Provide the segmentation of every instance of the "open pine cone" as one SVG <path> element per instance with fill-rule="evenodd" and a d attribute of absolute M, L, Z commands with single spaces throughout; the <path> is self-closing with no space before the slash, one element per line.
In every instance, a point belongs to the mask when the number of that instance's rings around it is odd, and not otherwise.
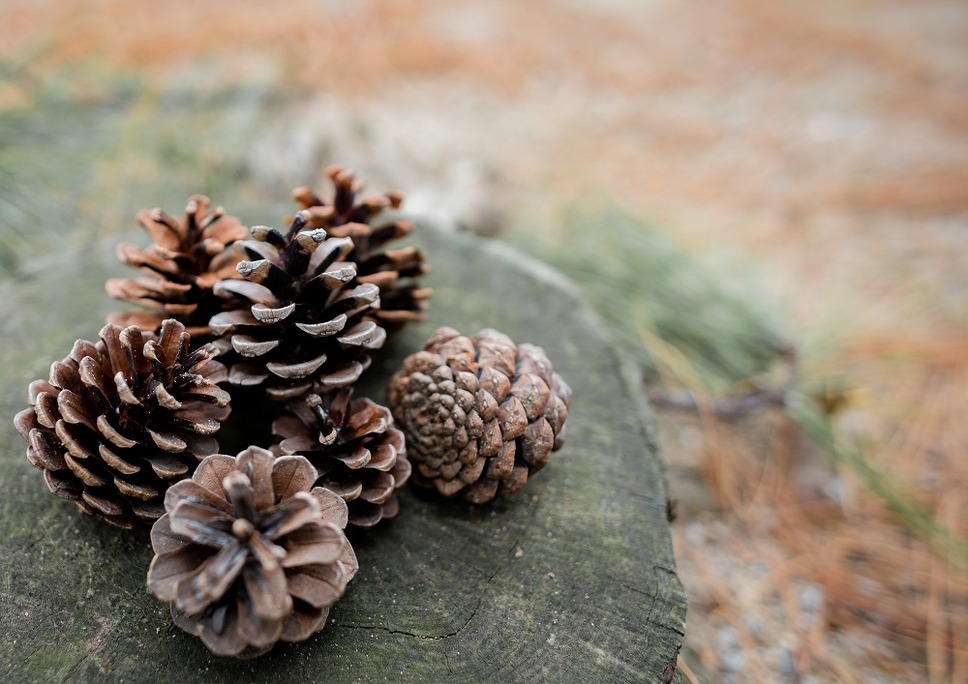
<path fill-rule="evenodd" d="M 109 296 L 144 306 L 147 310 L 123 312 L 112 315 L 108 321 L 122 326 L 137 325 L 144 330 L 155 331 L 165 318 L 173 318 L 184 323 L 197 342 L 209 333 L 208 320 L 222 309 L 223 301 L 213 294 L 212 288 L 217 281 L 227 278 L 237 278 L 236 265 L 241 259 L 241 253 L 232 247 L 233 243 L 246 237 L 249 231 L 237 218 L 225 215 L 221 206 L 210 210 L 210 199 L 202 195 L 193 195 L 187 202 L 185 219 L 181 221 L 165 214 L 159 209 L 143 210 L 137 214 L 137 221 L 154 242 L 144 250 L 130 244 L 119 244 L 118 255 L 120 260 L 145 272 L 148 276 L 136 279 L 118 278 L 107 280 L 106 287 Z"/>
<path fill-rule="evenodd" d="M 551 452 L 560 448 L 572 390 L 556 372 L 541 347 L 528 344 L 517 345 L 503 333 L 486 328 L 470 339 L 452 328 L 439 328 L 420 351 L 406 358 L 401 369 L 391 379 L 388 386 L 389 404 L 397 423 L 406 435 L 409 459 L 417 466 L 412 478 L 416 485 L 435 489 L 446 498 L 460 494 L 473 503 L 485 503 L 499 494 L 507 496 L 522 488 L 530 477 L 547 463 Z"/>
<path fill-rule="evenodd" d="M 355 245 L 346 258 L 357 265 L 357 282 L 376 284 L 380 290 L 381 306 L 374 316 L 389 333 L 397 331 L 410 321 L 422 319 L 431 290 L 419 287 L 417 279 L 428 271 L 424 253 L 413 247 L 385 249 L 385 245 L 409 234 L 413 229 L 412 222 L 401 220 L 390 221 L 377 226 L 371 224 L 386 208 L 398 209 L 402 201 L 402 195 L 390 193 L 359 200 L 357 196 L 363 186 L 350 171 L 334 164 L 326 172 L 333 185 L 332 202 L 328 203 L 306 186 L 294 190 L 292 195 L 301 208 L 309 212 L 308 228 L 324 228 L 330 237 L 350 237 Z"/>
<path fill-rule="evenodd" d="M 273 432 L 284 439 L 277 448 L 283 454 L 304 456 L 316 467 L 320 477 L 316 484 L 337 493 L 349 504 L 349 524 L 363 528 L 373 527 L 383 519 L 395 517 L 400 509 L 396 491 L 410 478 L 411 466 L 406 457 L 403 433 L 394 426 L 389 410 L 366 398 L 351 400 L 353 389 L 345 388 L 324 396 L 313 394 L 291 401 L 288 407 L 292 415 L 279 418 L 273 424 Z"/>
<path fill-rule="evenodd" d="M 214 436 L 229 413 L 229 395 L 215 384 L 226 378 L 226 367 L 213 359 L 216 352 L 211 344 L 192 351 L 190 337 L 181 323 L 166 319 L 157 336 L 133 326 L 123 329 L 109 323 L 101 330 L 98 344 L 78 339 L 68 357 L 52 365 L 48 381 L 38 380 L 29 384 L 30 407 L 17 414 L 14 425 L 28 443 L 27 459 L 42 472 L 52 494 L 74 501 L 81 510 L 121 527 L 131 527 L 137 520 L 152 521 L 163 515 L 163 497 L 170 484 L 190 476 L 202 458 L 219 450 Z"/>
<path fill-rule="evenodd" d="M 217 314 L 209 321 L 213 331 L 229 340 L 233 349 L 246 360 L 230 361 L 229 383 L 246 386 L 261 385 L 274 399 L 287 399 L 314 391 L 322 392 L 354 383 L 370 363 L 369 351 L 382 347 L 387 335 L 374 316 L 380 304 L 378 285 L 357 282 L 355 263 L 344 261 L 354 245 L 349 238 L 328 238 L 325 229 L 305 229 L 310 213 L 299 211 L 285 236 L 276 230 L 262 226 L 252 228 L 253 239 L 239 243 L 253 261 L 241 261 L 237 267 L 244 280 L 223 280 L 214 287 L 217 294 L 228 299 L 233 310 Z"/>
<path fill-rule="evenodd" d="M 346 505 L 338 495 L 313 485 L 318 475 L 308 460 L 298 456 L 275 457 L 267 450 L 251 447 L 236 456 L 211 455 L 199 465 L 192 478 L 174 485 L 165 496 L 166 514 L 155 523 L 150 534 L 155 555 L 148 572 L 148 589 L 160 599 L 170 602 L 173 620 L 181 629 L 198 636 L 216 655 L 252 658 L 267 652 L 277 641 L 298 642 L 306 639 L 324 626 L 330 607 L 341 597 L 358 568 L 357 558 L 343 532 L 347 519 Z"/>

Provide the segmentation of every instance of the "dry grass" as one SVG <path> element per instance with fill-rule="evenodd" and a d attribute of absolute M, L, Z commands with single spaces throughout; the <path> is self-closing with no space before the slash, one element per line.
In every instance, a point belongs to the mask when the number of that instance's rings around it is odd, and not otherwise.
<path fill-rule="evenodd" d="M 865 462 L 959 539 L 967 540 L 968 430 L 968 317 L 965 312 L 968 205 L 968 128 L 963 87 L 968 71 L 968 10 L 956 0 L 804 3 L 738 0 L 719 3 L 511 1 L 501 2 L 232 2 L 136 4 L 114 0 L 5 2 L 0 49 L 12 65 L 40 75 L 86 59 L 137 72 L 156 84 L 197 75 L 204 62 L 220 80 L 242 82 L 260 73 L 306 91 L 336 96 L 420 150 L 427 116 L 437 138 L 495 170 L 507 192 L 493 201 L 522 231 L 542 229 L 521 219 L 520 199 L 610 195 L 665 225 L 680 244 L 700 254 L 740 253 L 760 269 L 767 299 L 784 307 L 801 341 L 804 380 L 845 387 L 848 401 L 831 416 L 838 441 L 861 449 Z M 661 420 L 675 479 L 699 478 L 705 498 L 687 504 L 675 532 L 680 568 L 692 598 L 684 665 L 690 680 L 789 681 L 867 681 L 874 672 L 903 681 L 968 682 L 968 572 L 947 546 L 914 533 L 849 462 L 829 462 L 780 411 L 729 424 L 706 412 L 697 420 L 664 413 Z M 666 362 L 688 379 L 688 364 L 657 345 Z M 5 88 L 0 103 L 16 103 L 20 93 Z M 83 99 L 85 81 L 67 84 Z"/>
<path fill-rule="evenodd" d="M 737 652 L 722 643 L 723 630 L 736 629 L 739 649 L 750 656 L 735 681 L 768 679 L 781 670 L 791 682 L 810 674 L 832 681 L 868 681 L 871 672 L 891 673 L 901 681 L 962 681 L 968 661 L 965 639 L 968 611 L 968 576 L 964 559 L 951 548 L 914 535 L 846 462 L 828 472 L 824 458 L 782 411 L 776 410 L 740 422 L 724 421 L 707 411 L 694 420 L 668 415 L 661 422 L 667 444 L 675 445 L 689 429 L 702 428 L 702 439 L 693 463 L 677 465 L 700 472 L 713 495 L 713 506 L 688 512 L 676 533 L 680 567 L 690 591 L 693 611 L 686 642 L 702 669 L 715 681 L 733 672 L 729 657 Z M 918 450 L 929 426 L 950 432 L 954 413 L 968 380 L 963 371 L 924 387 L 925 404 L 891 440 L 869 437 L 868 447 L 885 447 L 875 461 L 899 466 L 886 472 L 907 496 L 915 497 L 939 523 L 963 540 L 968 535 L 963 494 L 967 470 L 959 451 L 948 452 L 929 438 L 933 458 Z"/>

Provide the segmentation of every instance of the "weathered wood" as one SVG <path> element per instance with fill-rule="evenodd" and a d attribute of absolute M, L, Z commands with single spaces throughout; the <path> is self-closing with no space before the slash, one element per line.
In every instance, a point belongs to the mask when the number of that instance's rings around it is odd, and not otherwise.
<path fill-rule="evenodd" d="M 115 307 L 102 293 L 104 278 L 126 272 L 113 258 L 113 240 L 86 251 L 30 264 L 20 280 L 0 283 L 0 377 L 4 420 L 0 428 L 0 681 L 328 681 L 459 681 L 463 682 L 666 681 L 673 677 L 684 625 L 685 597 L 675 569 L 665 512 L 666 500 L 652 417 L 632 372 L 605 342 L 600 324 L 559 276 L 502 245 L 425 226 L 411 240 L 429 251 L 435 293 L 428 321 L 391 341 L 384 358 L 367 373 L 367 388 L 382 395 L 384 379 L 440 324 L 471 333 L 488 326 L 542 346 L 574 390 L 565 446 L 518 496 L 479 508 L 403 493 L 401 517 L 367 536 L 354 538 L 362 568 L 324 630 L 304 644 L 283 645 L 254 663 L 216 659 L 195 639 L 172 627 L 166 608 L 147 593 L 144 580 L 151 553 L 146 534 L 126 534 L 79 514 L 72 505 L 48 495 L 40 474 L 24 459 L 24 444 L 11 425 L 12 415 L 25 406 L 27 382 L 46 374 L 49 363 L 66 355 L 75 337 L 95 338 L 104 314 Z"/>

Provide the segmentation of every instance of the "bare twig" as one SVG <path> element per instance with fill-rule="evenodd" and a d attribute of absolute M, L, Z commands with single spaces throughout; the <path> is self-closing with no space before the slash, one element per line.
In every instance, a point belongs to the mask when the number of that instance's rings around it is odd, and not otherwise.
<path fill-rule="evenodd" d="M 745 394 L 706 401 L 703 401 L 703 406 L 722 420 L 734 420 L 766 408 L 782 408 L 786 406 L 786 389 L 758 389 Z M 655 387 L 648 390 L 648 395 L 653 406 L 678 410 L 699 412 L 700 405 L 692 393 L 685 389 Z"/>
<path fill-rule="evenodd" d="M 752 390 L 743 393 L 720 398 L 699 400 L 688 390 L 680 388 L 652 387 L 647 390 L 648 396 L 653 405 L 657 407 L 686 411 L 699 412 L 701 408 L 724 420 L 735 420 L 768 408 L 786 408 L 788 393 L 795 388 L 800 378 L 796 349 L 788 345 L 778 354 L 785 367 L 786 378 L 780 387 L 768 387 L 754 386 Z"/>

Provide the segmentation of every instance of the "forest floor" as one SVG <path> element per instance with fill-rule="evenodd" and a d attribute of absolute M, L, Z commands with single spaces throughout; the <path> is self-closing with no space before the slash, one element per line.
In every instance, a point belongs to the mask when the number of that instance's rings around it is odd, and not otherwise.
<path fill-rule="evenodd" d="M 679 513 L 673 530 L 680 573 L 691 599 L 681 668 L 691 682 L 968 681 L 968 421 L 968 106 L 968 6 L 956 0 L 850 0 L 810 3 L 740 0 L 698 4 L 651 0 L 445 2 L 300 0 L 264 3 L 174 1 L 137 6 L 117 0 L 6 0 L 0 24 L 0 161 L 5 273 L 16 274 L 16 257 L 39 252 L 55 229 L 9 227 L 84 223 L 94 232 L 127 230 L 140 206 L 159 204 L 175 215 L 189 193 L 203 191 L 235 213 L 313 180 L 333 161 L 355 168 L 373 191 L 402 188 L 411 210 L 446 213 L 469 230 L 506 238 L 556 263 L 574 263 L 571 237 L 560 226 L 591 210 L 588 270 L 569 271 L 585 286 L 612 293 L 601 300 L 643 322 L 638 345 L 648 345 L 657 369 L 651 386 Z M 784 341 L 747 373 L 706 373 L 693 351 L 649 327 L 650 301 L 609 275 L 649 246 L 658 231 L 689 266 L 760 313 L 759 325 Z M 618 207 L 644 226 L 637 238 L 610 234 L 605 206 Z M 794 391 L 811 401 L 813 424 L 788 401 Z M 732 309 L 705 315 L 728 330 Z M 654 298 L 666 291 L 642 272 Z"/>

